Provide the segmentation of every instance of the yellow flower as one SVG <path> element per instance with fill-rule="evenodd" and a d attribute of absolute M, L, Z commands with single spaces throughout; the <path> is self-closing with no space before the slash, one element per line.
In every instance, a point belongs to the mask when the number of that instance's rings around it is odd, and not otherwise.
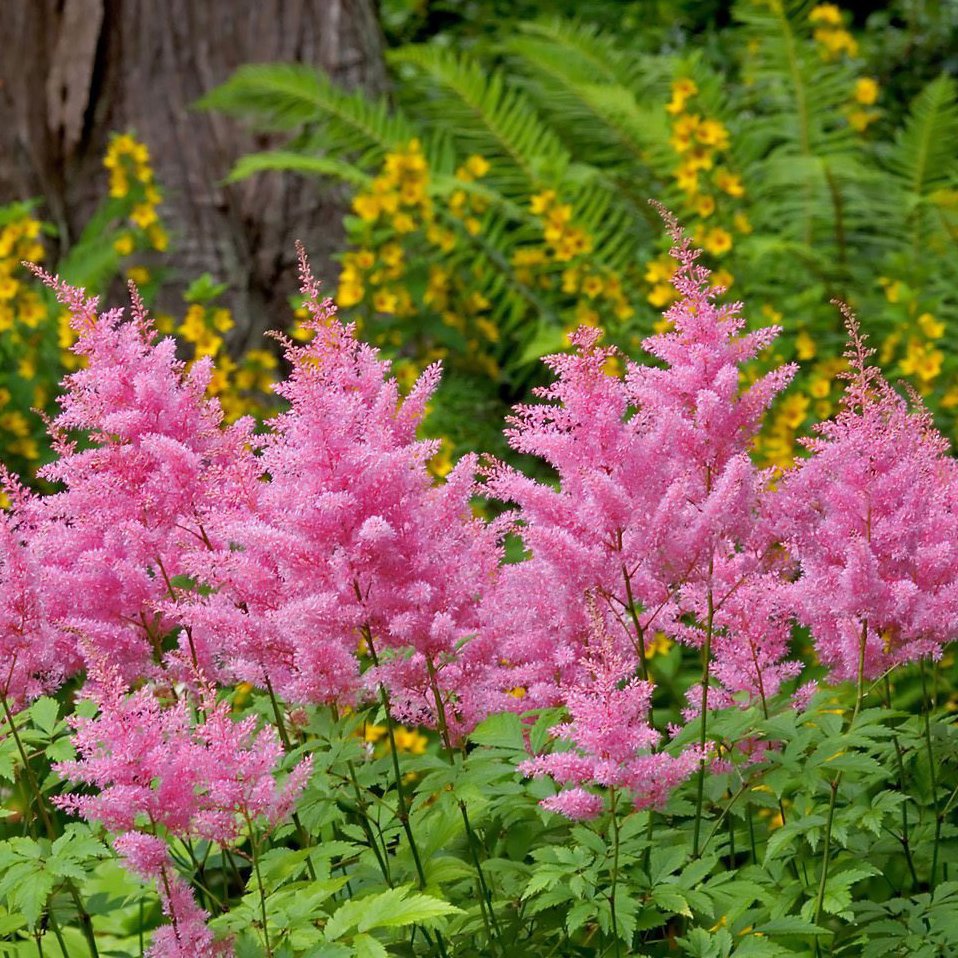
<path fill-rule="evenodd" d="M 0 300 L 8 300 L 14 298 L 19 288 L 18 281 L 9 276 L 0 276 Z"/>
<path fill-rule="evenodd" d="M 782 402 L 778 419 L 791 429 L 797 429 L 805 419 L 810 403 L 809 397 L 800 394 L 795 394 L 785 398 Z"/>
<path fill-rule="evenodd" d="M 132 234 L 127 232 L 120 234 L 114 242 L 113 246 L 116 253 L 121 256 L 127 256 L 131 254 L 135 247 L 135 241 Z"/>
<path fill-rule="evenodd" d="M 403 234 L 411 232 L 415 229 L 415 222 L 409 214 L 401 212 L 393 216 L 392 225 L 397 233 Z"/>
<path fill-rule="evenodd" d="M 475 153 L 466 159 L 465 165 L 466 169 L 476 178 L 483 178 L 489 171 L 490 165 L 484 157 Z"/>
<path fill-rule="evenodd" d="M 878 118 L 879 114 L 875 111 L 853 110 L 847 114 L 848 121 L 853 130 L 860 133 L 865 132 L 870 125 Z"/>
<path fill-rule="evenodd" d="M 695 204 L 695 208 L 697 215 L 703 218 L 707 218 L 714 213 L 716 207 L 715 198 L 707 193 L 697 198 Z"/>
<path fill-rule="evenodd" d="M 363 300 L 364 296 L 364 288 L 361 283 L 351 282 L 340 282 L 337 292 L 336 300 L 338 305 L 343 308 L 348 308 L 355 305 Z"/>
<path fill-rule="evenodd" d="M 676 267 L 675 261 L 669 255 L 664 255 L 652 260 L 646 264 L 645 281 L 651 284 L 655 284 L 670 279 L 674 274 Z"/>
<path fill-rule="evenodd" d="M 31 351 L 20 358 L 18 362 L 18 373 L 20 377 L 26 380 L 31 380 L 36 377 L 37 369 L 37 357 L 35 353 Z"/>
<path fill-rule="evenodd" d="M 679 78 L 672 83 L 672 99 L 665 109 L 671 114 L 679 114 L 684 110 L 686 101 L 690 98 L 698 93 L 698 88 L 694 81 L 690 78 Z"/>
<path fill-rule="evenodd" d="M 743 196 L 745 192 L 740 175 L 733 173 L 723 167 L 719 167 L 714 174 L 714 180 L 716 187 L 730 196 L 738 198 Z"/>
<path fill-rule="evenodd" d="M 814 23 L 822 23 L 832 25 L 842 25 L 842 14 L 840 9 L 837 5 L 830 3 L 823 3 L 815 6 L 809 13 L 809 22 Z"/>
<path fill-rule="evenodd" d="M 476 236 L 481 230 L 481 221 L 475 217 L 467 217 L 464 222 L 465 230 L 472 236 Z"/>
<path fill-rule="evenodd" d="M 377 197 L 367 194 L 359 194 L 353 200 L 352 206 L 357 215 L 365 222 L 371 222 L 377 219 L 381 210 L 381 204 Z"/>
<path fill-rule="evenodd" d="M 144 229 L 157 222 L 158 219 L 155 207 L 147 203 L 136 204 L 133 209 L 130 215 L 130 220 L 142 229 Z"/>
<path fill-rule="evenodd" d="M 901 298 L 902 288 L 903 283 L 899 280 L 886 277 L 879 277 L 878 282 L 884 288 L 886 298 L 888 302 L 894 304 L 899 302 Z"/>
<path fill-rule="evenodd" d="M 721 227 L 714 227 L 708 231 L 704 238 L 703 245 L 706 251 L 717 256 L 723 255 L 731 250 L 733 245 L 732 237 L 730 233 Z"/>
<path fill-rule="evenodd" d="M 394 738 L 397 750 L 400 752 L 408 752 L 415 755 L 423 754 L 426 750 L 428 743 L 428 738 L 417 731 L 403 727 L 399 727 L 394 732 Z"/>
<path fill-rule="evenodd" d="M 398 298 L 394 293 L 384 289 L 380 289 L 373 295 L 373 308 L 378 312 L 391 314 L 396 312 L 398 303 Z"/>
<path fill-rule="evenodd" d="M 677 293 L 671 285 L 666 283 L 660 283 L 655 285 L 647 296 L 647 301 L 655 308 L 660 309 L 666 306 L 677 298 Z"/>
<path fill-rule="evenodd" d="M 147 229 L 147 236 L 152 248 L 160 252 L 165 251 L 168 247 L 168 236 L 164 228 L 158 223 L 153 223 Z"/>
<path fill-rule="evenodd" d="M 918 326 L 927 337 L 931 339 L 937 339 L 943 337 L 945 330 L 945 324 L 935 319 L 934 315 L 928 312 L 925 312 L 918 316 L 917 321 Z"/>
<path fill-rule="evenodd" d="M 727 290 L 732 285 L 734 278 L 732 274 L 726 269 L 722 268 L 715 271 L 710 278 L 710 282 L 712 286 L 716 287 L 720 286 Z"/>
<path fill-rule="evenodd" d="M 657 655 L 663 655 L 668 653 L 674 644 L 663 631 L 656 631 L 649 642 L 645 643 L 646 658 L 652 658 Z"/>
<path fill-rule="evenodd" d="M 601 277 L 594 275 L 590 275 L 583 280 L 582 287 L 582 291 L 588 298 L 593 299 L 603 291 L 603 283 Z"/>
<path fill-rule="evenodd" d="M 879 86 L 876 80 L 870 77 L 861 77 L 857 79 L 854 90 L 854 99 L 859 103 L 865 105 L 872 105 L 877 102 L 879 90 Z"/>
<path fill-rule="evenodd" d="M 234 327 L 234 322 L 229 310 L 225 308 L 217 308 L 212 313 L 212 322 L 214 327 L 218 332 L 223 333 L 227 332 Z"/>
<path fill-rule="evenodd" d="M 131 281 L 137 285 L 145 285 L 150 282 L 151 276 L 149 270 L 144 266 L 134 266 L 126 271 L 126 277 Z"/>
<path fill-rule="evenodd" d="M 704 119 L 696 131 L 696 139 L 702 144 L 720 150 L 726 149 L 729 144 L 729 134 L 727 129 L 720 121 L 713 119 Z"/>
<path fill-rule="evenodd" d="M 852 58 L 858 51 L 858 44 L 854 37 L 845 29 L 819 28 L 814 31 L 814 39 L 823 47 L 822 55 L 825 60 L 836 60 L 843 52 Z"/>
<path fill-rule="evenodd" d="M 814 340 L 807 331 L 803 329 L 799 333 L 795 341 L 797 358 L 801 361 L 806 361 L 812 359 L 816 354 L 817 348 Z M 781 314 L 778 314 L 778 318 L 781 319 Z"/>
<path fill-rule="evenodd" d="M 537 215 L 541 215 L 550 209 L 556 198 L 556 192 L 553 190 L 546 190 L 534 195 L 530 199 L 530 209 L 533 214 Z"/>
<path fill-rule="evenodd" d="M 746 214 L 738 212 L 733 215 L 733 225 L 736 231 L 744 235 L 748 235 L 752 232 L 753 228 Z"/>
<path fill-rule="evenodd" d="M 683 163 L 675 170 L 674 174 L 678 188 L 683 192 L 689 194 L 694 194 L 698 192 L 698 173 L 694 167 L 687 163 Z"/>
<path fill-rule="evenodd" d="M 820 399 L 826 398 L 830 390 L 830 383 L 826 379 L 819 377 L 814 377 L 809 384 L 809 393 L 813 398 Z"/>

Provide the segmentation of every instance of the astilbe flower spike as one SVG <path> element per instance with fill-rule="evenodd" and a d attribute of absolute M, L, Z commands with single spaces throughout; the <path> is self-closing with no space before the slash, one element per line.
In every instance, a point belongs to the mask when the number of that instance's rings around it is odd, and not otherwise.
<path fill-rule="evenodd" d="M 198 958 L 233 954 L 230 944 L 216 941 L 206 924 L 208 914 L 196 904 L 188 885 L 176 872 L 163 834 L 183 839 L 202 838 L 227 846 L 241 841 L 246 828 L 258 822 L 269 829 L 289 814 L 311 775 L 311 759 L 305 759 L 294 768 L 281 787 L 273 776 L 283 753 L 273 729 L 255 730 L 255 717 L 233 722 L 227 701 L 216 701 L 215 690 L 196 675 L 192 684 L 199 700 L 192 704 L 185 695 L 171 703 L 162 703 L 160 688 L 147 684 L 130 693 L 116 669 L 92 653 L 85 694 L 99 709 L 95 718 L 77 716 L 72 719 L 78 758 L 57 764 L 56 771 L 70 783 L 96 787 L 95 794 L 66 794 L 53 799 L 62 808 L 101 823 L 116 835 L 114 845 L 131 869 L 146 880 L 155 880 L 165 914 L 171 923 L 157 932 L 148 954 L 154 958 Z"/>
<path fill-rule="evenodd" d="M 506 435 L 515 451 L 540 457 L 559 474 L 558 489 L 499 464 L 490 470 L 489 489 L 495 497 L 518 504 L 519 531 L 532 558 L 505 569 L 486 601 L 484 623 L 511 669 L 510 683 L 526 690 L 528 705 L 557 704 L 560 688 L 573 684 L 589 629 L 586 596 L 592 595 L 620 654 L 631 647 L 640 676 L 645 674 L 645 641 L 655 629 L 692 644 L 701 645 L 708 604 L 713 607 L 714 655 L 728 662 L 715 670 L 720 679 L 732 681 L 746 656 L 751 663 L 744 691 L 756 698 L 771 695 L 796 666 L 783 666 L 788 641 L 778 603 L 769 597 L 781 569 L 761 513 L 769 476 L 755 468 L 747 453 L 763 412 L 794 373 L 793 366 L 779 368 L 741 390 L 742 369 L 778 334 L 774 327 L 744 334 L 739 304 L 715 305 L 720 290 L 709 285 L 709 272 L 695 262 L 699 254 L 666 213 L 678 266 L 673 281 L 682 297 L 666 312 L 674 331 L 647 339 L 644 346 L 662 367 L 628 364 L 624 379 L 607 371 L 617 351 L 598 345 L 599 331 L 583 327 L 571 337 L 575 353 L 545 358 L 557 381 L 537 393 L 543 402 L 517 408 Z M 756 610 L 774 619 L 773 626 L 745 611 L 758 598 Z M 739 680 L 726 689 L 731 694 L 743 691 Z M 700 625 L 693 627 L 683 621 L 691 614 Z"/>
<path fill-rule="evenodd" d="M 31 549 L 28 530 L 21 528 L 16 512 L 0 515 L 0 664 L 0 695 L 6 707 L 14 712 L 39 695 L 56 690 L 65 679 L 79 669 L 81 663 L 73 638 L 51 624 L 45 607 L 44 594 L 51 585 Z"/>
<path fill-rule="evenodd" d="M 84 694 L 99 707 L 96 718 L 74 717 L 74 742 L 79 758 L 57 764 L 57 772 L 71 783 L 96 787 L 95 794 L 68 794 L 57 798 L 58 805 L 88 819 L 100 821 L 112 832 L 124 833 L 142 828 L 144 821 L 180 838 L 197 837 L 228 845 L 237 840 L 247 819 L 263 819 L 270 827 L 287 815 L 311 772 L 310 760 L 301 761 L 282 788 L 274 780 L 274 771 L 284 753 L 273 728 L 256 731 L 256 717 L 233 721 L 228 702 L 216 700 L 214 689 L 197 676 L 200 720 L 195 718 L 186 694 L 169 704 L 161 701 L 159 688 L 147 684 L 131 692 L 112 664 L 93 658 Z"/>
<path fill-rule="evenodd" d="M 439 377 L 438 365 L 428 367 L 405 399 L 379 352 L 357 339 L 354 326 L 341 323 L 330 300 L 322 300 L 301 250 L 301 274 L 312 339 L 302 347 L 284 342 L 292 373 L 277 390 L 291 408 L 274 419 L 262 445 L 263 482 L 252 515 L 234 523 L 229 516 L 210 525 L 215 551 L 196 557 L 195 576 L 218 587 L 215 594 L 183 611 L 195 630 L 231 658 L 236 675 L 261 687 L 267 681 L 289 701 L 349 703 L 382 680 L 391 688 L 398 713 L 409 721 L 436 721 L 433 685 L 441 684 L 450 724 L 469 726 L 487 713 L 479 685 L 466 680 L 482 671 L 472 661 L 481 647 L 460 651 L 460 646 L 477 627 L 478 597 L 495 577 L 499 556 L 495 530 L 474 519 L 469 504 L 474 488 L 475 457 L 464 458 L 441 485 L 434 485 L 426 465 L 439 446 L 415 436 Z M 358 652 L 371 658 L 376 668 L 362 677 Z"/>
<path fill-rule="evenodd" d="M 661 736 L 648 723 L 653 684 L 634 677 L 634 658 L 619 654 L 596 616 L 587 653 L 580 663 L 580 674 L 576 685 L 564 691 L 569 720 L 551 729 L 553 735 L 568 742 L 572 748 L 534 757 L 518 766 L 521 773 L 533 777 L 549 776 L 559 784 L 571 786 L 540 802 L 544 807 L 572 819 L 594 818 L 604 810 L 604 798 L 585 787 L 591 785 L 627 790 L 637 811 L 662 805 L 672 790 L 693 773 L 701 760 L 698 748 L 686 748 L 677 756 L 654 750 Z"/>
<path fill-rule="evenodd" d="M 46 592 L 47 617 L 69 637 L 83 636 L 97 654 L 108 656 L 130 680 L 145 674 L 160 655 L 162 638 L 178 624 L 159 611 L 159 604 L 176 591 L 172 583 L 183 571 L 183 554 L 204 546 L 203 522 L 212 507 L 242 512 L 257 482 L 249 445 L 252 422 L 248 418 L 224 429 L 218 402 L 203 398 L 210 374 L 209 361 L 199 361 L 186 372 L 175 356 L 175 342 L 169 337 L 156 342 L 152 323 L 132 286 L 132 317 L 124 322 L 120 309 L 97 314 L 97 300 L 37 269 L 38 275 L 54 289 L 79 337 L 73 348 L 87 365 L 65 378 L 60 413 L 48 424 L 58 458 L 39 472 L 43 478 L 60 486 L 59 492 L 33 500 L 25 519 L 31 527 L 31 546 L 48 579 L 56 584 Z M 202 650 L 190 648 L 191 666 L 201 664 Z"/>
<path fill-rule="evenodd" d="M 944 643 L 953 639 L 958 629 L 958 464 L 947 454 L 948 446 L 916 396 L 910 406 L 868 362 L 871 355 L 853 315 L 844 309 L 850 337 L 848 382 L 838 416 L 817 426 L 818 435 L 805 442 L 811 454 L 784 478 L 776 500 L 784 543 L 801 568 L 790 595 L 800 621 L 810 629 L 819 657 L 838 679 L 873 679 L 898 664 L 940 655 Z"/>

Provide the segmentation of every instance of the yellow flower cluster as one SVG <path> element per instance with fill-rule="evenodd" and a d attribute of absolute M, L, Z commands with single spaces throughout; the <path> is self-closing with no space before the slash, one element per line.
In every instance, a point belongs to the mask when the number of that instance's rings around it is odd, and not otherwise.
<path fill-rule="evenodd" d="M 148 147 L 129 134 L 119 134 L 111 139 L 103 162 L 109 173 L 109 194 L 111 198 L 125 201 L 129 206 L 128 219 L 133 232 L 122 232 L 113 243 L 118 255 L 128 256 L 138 247 L 139 234 L 146 238 L 146 245 L 158 251 L 166 251 L 168 244 L 168 237 L 160 221 L 157 209 L 163 199 L 155 183 Z"/>
<path fill-rule="evenodd" d="M 156 324 L 160 332 L 175 332 L 180 340 L 192 346 L 193 361 L 208 356 L 214 361 L 214 369 L 207 392 L 218 399 L 227 422 L 232 422 L 244 415 L 261 415 L 267 411 L 266 401 L 277 378 L 278 360 L 272 352 L 264 349 L 249 349 L 237 363 L 229 354 L 223 338 L 235 325 L 229 309 L 207 303 L 194 302 L 189 305 L 181 322 L 177 326 L 167 317 L 160 317 Z"/>
<path fill-rule="evenodd" d="M 419 731 L 403 726 L 395 726 L 393 732 L 393 739 L 398 753 L 406 753 L 414 755 L 424 754 L 428 746 L 429 739 Z M 390 745 L 387 726 L 370 723 L 366 723 L 359 729 L 358 734 L 377 755 L 390 754 Z"/>
<path fill-rule="evenodd" d="M 856 81 L 852 96 L 853 102 L 847 114 L 849 124 L 857 132 L 864 132 L 881 114 L 877 109 L 867 109 L 873 106 L 877 101 L 879 93 L 879 86 L 876 80 L 870 77 L 860 77 Z"/>
<path fill-rule="evenodd" d="M 49 397 L 49 385 L 37 381 L 40 370 L 39 350 L 48 313 L 45 303 L 35 288 L 35 282 L 21 266 L 22 261 L 43 262 L 45 253 L 41 240 L 42 224 L 25 210 L 16 211 L 0 228 L 0 331 L 12 348 L 11 352 L 16 358 L 16 366 L 6 371 L 9 386 L 19 379 L 17 394 L 27 391 L 28 399 L 24 406 L 44 407 Z M 0 447 L 5 453 L 35 463 L 41 455 L 32 424 L 23 409 L 14 407 L 12 390 L 5 385 L 0 388 Z"/>
<path fill-rule="evenodd" d="M 477 370 L 495 379 L 500 369 L 488 346 L 499 341 L 499 331 L 488 315 L 493 305 L 481 291 L 478 275 L 468 276 L 447 269 L 439 264 L 458 244 L 457 230 L 448 224 L 451 216 L 470 237 L 480 234 L 488 202 L 481 190 L 472 186 L 487 175 L 491 166 L 483 156 L 470 155 L 455 172 L 455 187 L 446 198 L 445 225 L 437 214 L 430 193 L 430 171 L 419 140 L 415 139 L 385 157 L 382 172 L 352 201 L 359 223 L 350 229 L 353 248 L 343 256 L 336 301 L 341 308 L 364 306 L 366 318 L 375 318 L 380 328 L 365 331 L 376 342 L 408 350 L 412 347 L 416 358 L 402 357 L 396 366 L 396 374 L 410 380 L 418 373 L 419 364 L 446 357 L 447 349 L 427 336 L 425 323 L 390 325 L 391 317 L 401 320 L 416 316 L 424 305 L 436 314 L 443 325 L 465 339 L 461 357 Z M 424 289 L 418 302 L 411 291 L 419 284 L 424 262 L 429 263 Z"/>
<path fill-rule="evenodd" d="M 581 325 L 592 325 L 622 323 L 634 316 L 635 311 L 624 290 L 622 277 L 610 268 L 595 262 L 590 257 L 594 242 L 588 230 L 574 222 L 572 204 L 561 202 L 555 189 L 544 189 L 530 197 L 529 208 L 541 227 L 542 242 L 521 246 L 514 251 L 511 264 L 517 280 L 527 286 L 560 294 L 564 301 L 571 299 L 565 331 L 570 331 Z"/>
<path fill-rule="evenodd" d="M 842 11 L 837 5 L 830 3 L 822 3 L 813 7 L 809 13 L 809 22 L 815 26 L 813 37 L 819 45 L 823 59 L 831 61 L 837 60 L 844 54 L 850 57 L 856 56 L 858 52 L 858 43 L 849 31 L 845 29 Z"/>
<path fill-rule="evenodd" d="M 721 121 L 694 110 L 694 102 L 699 96 L 699 87 L 691 77 L 680 77 L 673 82 L 670 99 L 665 108 L 672 119 L 669 142 L 679 161 L 671 173 L 682 196 L 684 208 L 683 222 L 690 223 L 693 241 L 711 255 L 720 257 L 730 252 L 734 245 L 734 232 L 744 235 L 752 231 L 748 218 L 736 202 L 744 198 L 746 191 L 740 175 L 729 168 L 724 156 L 730 148 L 730 133 Z M 664 309 L 678 296 L 669 281 L 673 272 L 672 262 L 669 256 L 660 256 L 646 263 L 645 280 L 649 287 L 647 301 L 657 309 Z M 713 277 L 713 284 L 729 287 L 734 279 L 727 270 L 719 270 Z M 723 214 L 731 220 L 730 227 L 715 222 Z"/>
<path fill-rule="evenodd" d="M 902 280 L 882 275 L 878 280 L 888 303 L 898 308 L 900 314 L 896 330 L 884 339 L 879 357 L 880 362 L 887 366 L 898 360 L 898 371 L 914 381 L 919 392 L 926 396 L 938 382 L 943 370 L 944 353 L 937 345 L 946 333 L 945 324 L 928 309 L 923 309 L 915 291 Z M 953 402 L 947 391 L 941 403 L 946 408 L 958 405 L 958 401 Z"/>
<path fill-rule="evenodd" d="M 546 189 L 530 198 L 530 211 L 541 220 L 545 245 L 548 252 L 557 263 L 566 263 L 592 250 L 592 238 L 586 230 L 572 223 L 572 204 L 558 202 L 556 190 Z"/>

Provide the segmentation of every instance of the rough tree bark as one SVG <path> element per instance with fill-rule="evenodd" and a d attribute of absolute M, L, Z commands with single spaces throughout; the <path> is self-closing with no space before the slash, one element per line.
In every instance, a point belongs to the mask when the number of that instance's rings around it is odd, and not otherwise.
<path fill-rule="evenodd" d="M 274 145 L 227 118 L 190 109 L 191 103 L 246 62 L 297 61 L 321 66 L 345 85 L 379 91 L 385 81 L 375 0 L 2 0 L 0 12 L 0 202 L 41 196 L 46 215 L 58 225 L 64 244 L 77 233 L 108 187 L 101 161 L 111 131 L 131 130 L 147 143 L 166 198 L 162 212 L 172 237 L 171 252 L 163 258 L 173 277 L 157 307 L 178 311 L 182 286 L 204 271 L 229 284 L 237 326 L 236 349 L 261 340 L 262 330 L 288 320 L 287 296 L 294 290 L 294 241 L 301 238 L 312 254 L 319 275 L 332 278 L 330 255 L 339 237 L 342 197 L 320 190 L 315 182 L 282 174 L 270 174 L 227 187 L 221 184 L 237 156 Z"/>

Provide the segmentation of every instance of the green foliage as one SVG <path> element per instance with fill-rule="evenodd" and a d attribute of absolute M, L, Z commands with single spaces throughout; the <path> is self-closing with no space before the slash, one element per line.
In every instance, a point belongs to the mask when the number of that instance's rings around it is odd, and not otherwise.
<path fill-rule="evenodd" d="M 613 341 L 631 349 L 658 324 L 657 312 L 672 299 L 660 230 L 647 199 L 665 201 L 706 249 L 720 281 L 758 308 L 753 324 L 783 323 L 799 346 L 772 357 L 810 363 L 791 394 L 785 398 L 757 452 L 765 462 L 786 465 L 794 455 L 796 437 L 835 408 L 844 336 L 832 299 L 848 300 L 859 313 L 890 375 L 909 378 L 946 427 L 953 430 L 958 365 L 945 333 L 958 320 L 955 210 L 958 206 L 958 106 L 954 81 L 944 76 L 929 80 L 909 105 L 891 103 L 868 61 L 883 45 L 877 30 L 852 34 L 849 17 L 828 4 L 738 0 L 731 18 L 674 45 L 655 40 L 637 44 L 624 32 L 561 18 L 511 19 L 474 46 L 434 42 L 400 45 L 388 53 L 397 84 L 391 101 L 338 91 L 329 80 L 301 66 L 246 66 L 203 100 L 203 105 L 293 134 L 283 150 L 238 159 L 234 178 L 278 168 L 340 181 L 355 195 L 337 301 L 411 375 L 427 361 L 442 358 L 457 382 L 450 392 L 491 409 L 521 399 L 536 381 L 538 357 L 562 347 L 566 332 L 582 323 L 600 323 Z M 474 435 L 454 437 L 454 447 L 485 444 Z"/>

